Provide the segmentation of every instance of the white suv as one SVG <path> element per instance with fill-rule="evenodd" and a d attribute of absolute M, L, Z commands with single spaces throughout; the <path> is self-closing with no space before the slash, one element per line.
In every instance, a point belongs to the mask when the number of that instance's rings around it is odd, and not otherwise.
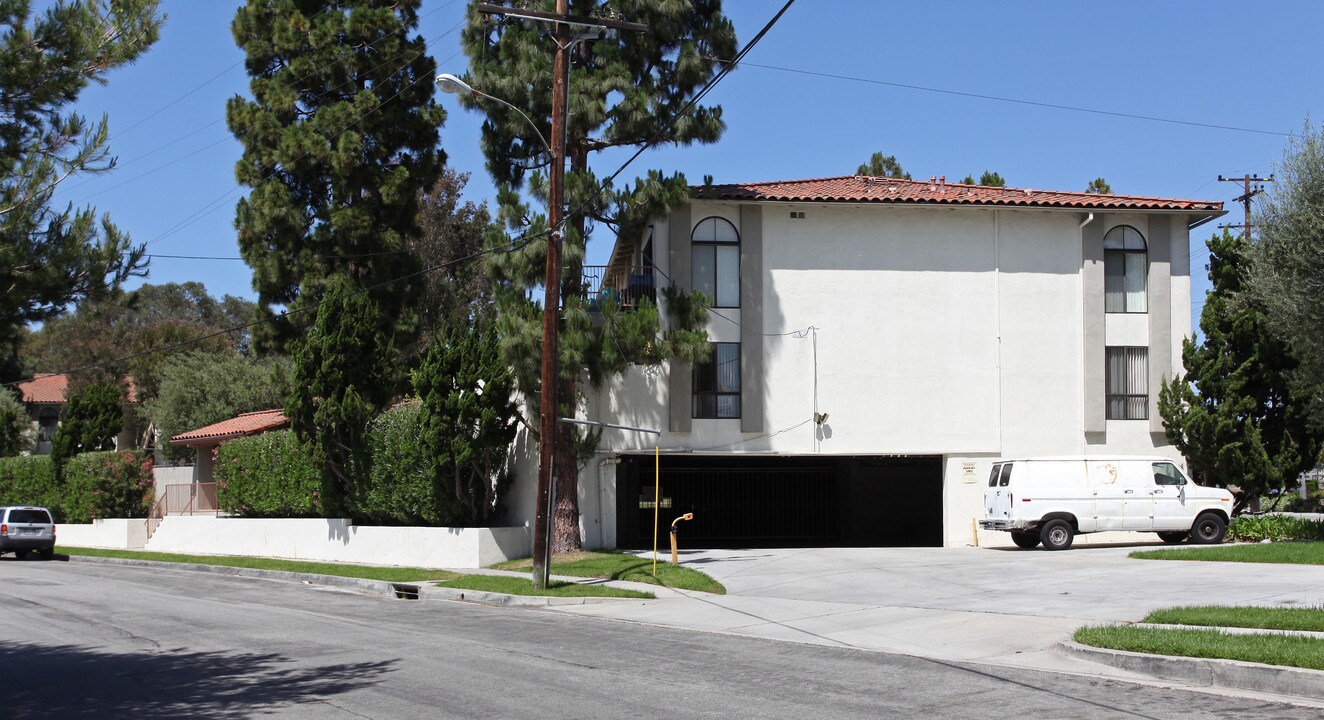
<path fill-rule="evenodd" d="M 0 507 L 0 553 L 13 552 L 18 559 L 25 559 L 32 550 L 37 550 L 42 560 L 49 560 L 53 558 L 56 539 L 56 530 L 51 516 L 47 508 L 31 506 L 18 506 L 14 507 Z"/>

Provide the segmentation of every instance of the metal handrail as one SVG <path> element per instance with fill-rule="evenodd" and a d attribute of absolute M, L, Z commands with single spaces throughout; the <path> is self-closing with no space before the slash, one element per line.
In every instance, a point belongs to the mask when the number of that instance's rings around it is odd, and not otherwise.
<path fill-rule="evenodd" d="M 216 482 L 208 483 L 178 483 L 165 486 L 163 493 L 149 512 L 146 522 L 148 540 L 167 515 L 219 514 Z"/>

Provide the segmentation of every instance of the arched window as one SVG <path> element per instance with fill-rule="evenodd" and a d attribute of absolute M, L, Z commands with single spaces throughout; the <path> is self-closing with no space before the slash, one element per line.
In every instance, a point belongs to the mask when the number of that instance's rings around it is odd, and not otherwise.
<path fill-rule="evenodd" d="M 1105 267 L 1105 311 L 1112 313 L 1147 313 L 1147 246 L 1143 235 L 1136 229 L 1130 226 L 1122 225 L 1109 230 L 1103 239 Z"/>
<path fill-rule="evenodd" d="M 713 299 L 715 308 L 735 308 L 740 306 L 740 240 L 736 228 L 728 220 L 718 217 L 708 217 L 698 223 L 692 232 L 692 289 L 703 292 Z"/>

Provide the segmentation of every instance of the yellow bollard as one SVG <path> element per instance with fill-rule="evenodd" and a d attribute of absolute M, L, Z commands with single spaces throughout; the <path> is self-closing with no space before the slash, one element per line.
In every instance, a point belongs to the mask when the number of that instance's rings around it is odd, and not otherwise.
<path fill-rule="evenodd" d="M 678 557 L 678 530 L 677 523 L 683 520 L 687 521 L 693 519 L 693 513 L 687 513 L 678 517 L 672 522 L 670 533 L 672 561 L 673 565 L 679 566 Z"/>

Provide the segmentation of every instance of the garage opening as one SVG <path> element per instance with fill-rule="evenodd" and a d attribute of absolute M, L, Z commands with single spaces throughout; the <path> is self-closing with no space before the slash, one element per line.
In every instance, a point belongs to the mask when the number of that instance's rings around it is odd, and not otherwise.
<path fill-rule="evenodd" d="M 696 517 L 681 528 L 682 547 L 694 548 L 858 546 L 942 546 L 942 459 L 936 456 L 794 457 L 715 457 L 674 455 L 661 457 L 658 546 L 667 548 L 670 521 L 689 511 Z M 654 493 L 654 458 L 650 455 L 624 455 L 617 474 L 617 514 L 618 546 L 629 550 L 653 547 Z"/>

